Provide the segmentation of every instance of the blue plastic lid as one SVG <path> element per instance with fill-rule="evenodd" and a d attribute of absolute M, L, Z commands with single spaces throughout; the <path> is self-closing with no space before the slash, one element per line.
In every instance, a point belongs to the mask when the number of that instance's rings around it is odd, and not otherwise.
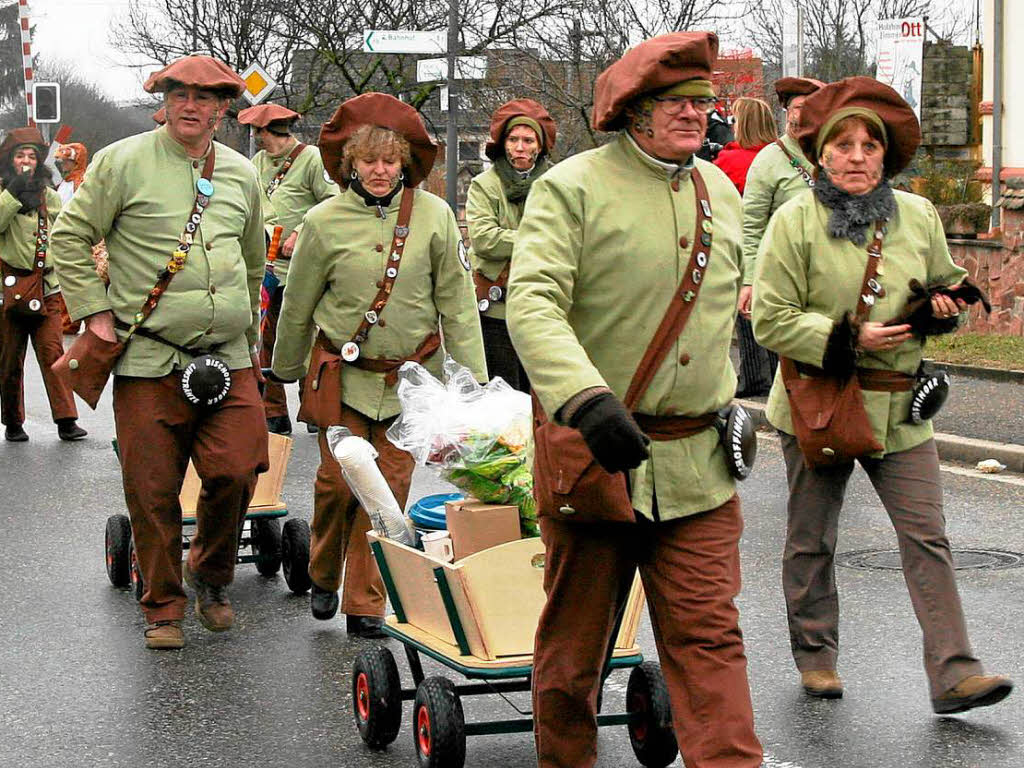
<path fill-rule="evenodd" d="M 415 525 L 424 528 L 439 530 L 446 530 L 446 520 L 445 503 L 458 500 L 465 499 L 464 495 L 460 493 L 448 493 L 444 494 L 435 494 L 424 497 L 415 502 L 409 509 L 409 516 Z"/>

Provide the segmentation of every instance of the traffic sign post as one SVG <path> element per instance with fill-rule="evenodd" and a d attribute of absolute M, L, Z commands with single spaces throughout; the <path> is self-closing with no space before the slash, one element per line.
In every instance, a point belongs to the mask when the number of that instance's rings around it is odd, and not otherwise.
<path fill-rule="evenodd" d="M 447 47 L 444 30 L 425 31 L 405 30 L 364 30 L 363 41 L 363 51 L 370 53 L 420 54 L 427 53 L 444 53 Z"/>
<path fill-rule="evenodd" d="M 46 83 L 34 82 L 32 88 L 32 107 L 33 113 L 32 118 L 34 122 L 42 124 L 51 123 L 59 123 L 61 119 L 61 110 L 60 87 L 59 83 Z"/>
<path fill-rule="evenodd" d="M 246 89 L 242 94 L 251 105 L 257 105 L 267 98 L 277 85 L 268 73 L 257 63 L 253 63 L 242 72 L 240 76 L 246 82 Z"/>

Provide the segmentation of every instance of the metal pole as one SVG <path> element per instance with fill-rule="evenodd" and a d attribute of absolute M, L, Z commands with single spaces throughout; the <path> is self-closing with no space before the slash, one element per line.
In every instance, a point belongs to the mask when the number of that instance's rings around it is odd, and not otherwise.
<path fill-rule="evenodd" d="M 449 0 L 449 16 L 447 56 L 448 68 L 447 84 L 449 97 L 447 121 L 446 162 L 446 200 L 458 219 L 457 181 L 458 167 L 458 103 L 456 83 L 456 64 L 458 49 L 458 10 L 456 0 Z"/>
<path fill-rule="evenodd" d="M 797 48 L 797 70 L 796 77 L 804 77 L 804 66 L 805 62 L 804 55 L 804 39 L 803 16 L 803 7 L 798 4 L 796 8 Z"/>
<path fill-rule="evenodd" d="M 31 48 L 31 37 L 28 0 L 19 0 L 19 22 L 20 22 L 25 91 L 27 114 L 27 125 L 31 126 L 35 125 L 33 118 L 33 82 L 34 78 Z"/>
<path fill-rule="evenodd" d="M 1002 140 L 1003 58 L 1003 28 L 1004 0 L 994 0 L 993 37 L 993 84 L 992 141 L 993 145 L 992 158 L 992 200 L 991 229 L 997 229 L 1001 223 L 1001 212 L 998 206 L 1000 195 L 1000 178 L 1002 162 Z"/>

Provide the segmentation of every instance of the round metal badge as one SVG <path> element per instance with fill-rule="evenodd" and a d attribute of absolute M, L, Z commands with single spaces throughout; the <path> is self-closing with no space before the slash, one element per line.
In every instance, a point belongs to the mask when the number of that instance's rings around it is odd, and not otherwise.
<path fill-rule="evenodd" d="M 488 298 L 492 301 L 500 301 L 503 295 L 503 291 L 501 287 L 497 286 L 491 286 L 488 290 Z"/>
<path fill-rule="evenodd" d="M 490 303 L 488 299 L 481 299 L 478 303 L 478 310 L 481 312 L 485 312 L 489 309 Z"/>
<path fill-rule="evenodd" d="M 37 299 L 33 299 L 29 301 L 28 307 L 31 311 L 36 312 L 40 310 L 41 306 L 41 302 Z"/>
<path fill-rule="evenodd" d="M 210 180 L 202 177 L 196 181 L 196 187 L 198 192 L 202 195 L 204 195 L 209 198 L 213 196 L 214 192 L 214 186 Z"/>
<path fill-rule="evenodd" d="M 460 239 L 458 242 L 458 248 L 457 252 L 458 258 L 461 264 L 466 271 L 471 271 L 471 265 L 468 256 L 468 250 L 464 242 Z"/>
<path fill-rule="evenodd" d="M 9 287 L 14 285 L 17 281 L 16 277 L 12 275 L 8 275 L 4 280 L 4 284 Z"/>
<path fill-rule="evenodd" d="M 398 275 L 398 271 L 395 267 L 390 267 L 386 270 L 386 274 L 388 278 L 394 278 Z"/>
<path fill-rule="evenodd" d="M 360 349 L 357 343 L 349 341 L 341 347 L 341 357 L 347 362 L 352 362 L 360 357 Z"/>
<path fill-rule="evenodd" d="M 377 312 L 373 310 L 369 310 L 364 315 L 366 322 L 372 325 L 377 323 L 379 318 Z"/>

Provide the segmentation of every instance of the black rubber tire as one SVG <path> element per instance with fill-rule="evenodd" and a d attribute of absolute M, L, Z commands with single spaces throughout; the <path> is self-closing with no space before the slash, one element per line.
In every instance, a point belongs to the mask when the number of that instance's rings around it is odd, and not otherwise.
<path fill-rule="evenodd" d="M 258 572 L 267 579 L 276 575 L 281 568 L 282 560 L 282 534 L 280 522 L 277 518 L 253 518 L 251 522 L 251 545 L 253 553 L 256 558 L 255 562 Z"/>
<path fill-rule="evenodd" d="M 138 560 L 133 538 L 132 538 L 129 545 L 130 573 L 130 585 L 136 601 L 141 601 L 145 590 L 145 586 Z"/>
<path fill-rule="evenodd" d="M 308 573 L 311 533 L 307 521 L 303 519 L 291 518 L 284 523 L 281 544 L 282 562 L 286 584 L 293 593 L 297 595 L 305 594 L 311 587 L 311 580 Z"/>
<path fill-rule="evenodd" d="M 393 654 L 382 645 L 360 651 L 353 664 L 352 683 L 353 714 L 361 738 L 371 749 L 383 749 L 396 739 L 400 730 L 402 714 L 401 684 L 398 670 Z"/>
<path fill-rule="evenodd" d="M 420 768 L 463 768 L 466 754 L 465 720 L 459 696 L 452 681 L 442 676 L 433 676 L 425 679 L 417 688 L 412 715 L 414 744 Z"/>
<path fill-rule="evenodd" d="M 130 585 L 130 566 L 131 527 L 129 518 L 123 514 L 117 514 L 107 517 L 105 532 L 105 558 L 107 575 L 112 585 L 123 588 Z"/>
<path fill-rule="evenodd" d="M 643 662 L 632 670 L 628 681 L 626 695 L 626 709 L 631 718 L 628 728 L 631 745 L 638 762 L 649 768 L 664 768 L 674 762 L 678 754 L 678 745 L 673 727 L 669 696 L 660 665 L 655 662 Z"/>

